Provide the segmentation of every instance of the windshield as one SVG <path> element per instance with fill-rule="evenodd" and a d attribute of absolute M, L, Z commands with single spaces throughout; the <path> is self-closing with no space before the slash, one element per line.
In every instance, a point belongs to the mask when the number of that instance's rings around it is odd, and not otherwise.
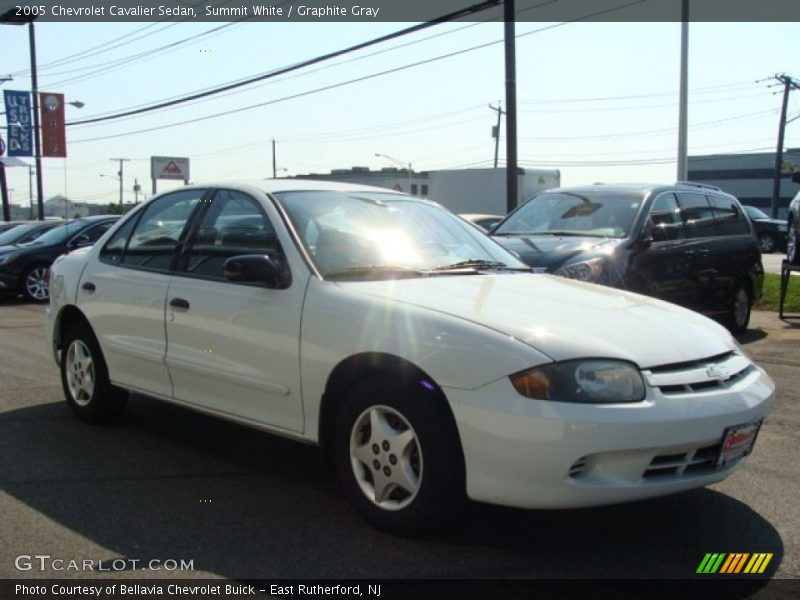
<path fill-rule="evenodd" d="M 468 271 L 473 273 L 494 269 L 530 270 L 523 263 L 478 230 L 437 205 L 397 194 L 364 192 L 307 191 L 275 194 L 291 221 L 305 248 L 321 275 L 327 278 L 366 278 L 426 276 Z"/>
<path fill-rule="evenodd" d="M 548 192 L 537 195 L 516 211 L 494 231 L 493 235 L 537 234 L 552 235 L 572 235 L 620 238 L 626 237 L 643 200 L 643 193 L 591 191 L 587 192 Z"/>
<path fill-rule="evenodd" d="M 46 225 L 41 222 L 32 222 L 15 226 L 15 227 L 0 234 L 0 246 L 21 243 L 27 243 L 42 235 L 46 231 L 54 225 Z"/>
<path fill-rule="evenodd" d="M 748 215 L 752 219 L 769 219 L 771 218 L 759 209 L 751 206 L 743 206 Z"/>
<path fill-rule="evenodd" d="M 66 224 L 55 227 L 37 238 L 33 243 L 37 245 L 52 245 L 66 242 L 71 237 L 86 226 L 86 222 L 81 220 L 77 220 Z"/>

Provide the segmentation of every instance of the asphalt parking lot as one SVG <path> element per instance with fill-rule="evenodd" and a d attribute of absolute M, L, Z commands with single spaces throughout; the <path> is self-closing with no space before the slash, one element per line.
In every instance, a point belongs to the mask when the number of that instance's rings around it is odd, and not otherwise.
<path fill-rule="evenodd" d="M 44 347 L 43 306 L 0 300 L 0 540 L 0 578 L 89 577 L 98 575 L 79 571 L 17 570 L 14 560 L 20 555 L 46 554 L 67 560 L 193 560 L 193 571 L 124 571 L 119 577 L 328 578 L 481 578 L 692 577 L 706 552 L 774 552 L 766 575 L 781 578 L 800 578 L 800 321 L 780 322 L 774 313 L 754 313 L 750 331 L 741 339 L 747 352 L 772 375 L 778 387 L 775 409 L 763 427 L 753 454 L 743 468 L 722 484 L 667 498 L 606 508 L 571 511 L 524 511 L 472 504 L 459 528 L 424 539 L 401 539 L 372 530 L 352 510 L 315 449 L 141 397 L 133 397 L 123 418 L 111 426 L 89 426 L 74 419 L 63 400 L 57 369 Z"/>

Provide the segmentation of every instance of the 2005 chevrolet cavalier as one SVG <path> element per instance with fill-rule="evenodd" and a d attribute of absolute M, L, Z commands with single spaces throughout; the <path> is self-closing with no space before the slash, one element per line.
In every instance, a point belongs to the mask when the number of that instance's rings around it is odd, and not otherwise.
<path fill-rule="evenodd" d="M 773 401 L 774 385 L 768 376 L 745 356 L 727 331 L 707 318 L 668 303 L 614 289 L 534 273 L 490 238 L 433 203 L 381 189 L 334 183 L 271 180 L 184 188 L 158 196 L 129 214 L 93 246 L 62 257 L 53 265 L 47 327 L 69 407 L 88 422 L 112 418 L 120 412 L 130 390 L 320 446 L 334 460 L 342 485 L 359 511 L 374 525 L 396 531 L 418 530 L 443 521 L 460 498 L 528 508 L 580 507 L 647 498 L 703 486 L 724 479 L 744 460 Z"/>

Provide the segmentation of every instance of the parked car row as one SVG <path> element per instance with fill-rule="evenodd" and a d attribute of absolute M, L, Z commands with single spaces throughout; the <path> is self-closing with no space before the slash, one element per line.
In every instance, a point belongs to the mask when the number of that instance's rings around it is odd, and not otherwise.
<path fill-rule="evenodd" d="M 625 188 L 621 202 L 599 188 L 554 192 L 508 216 L 492 238 L 434 203 L 385 189 L 315 181 L 266 180 L 207 187 L 191 186 L 157 196 L 113 224 L 94 245 L 60 256 L 52 266 L 47 332 L 69 407 L 85 421 L 107 421 L 122 412 L 130 390 L 322 447 L 356 509 L 374 526 L 403 533 L 439 526 L 455 516 L 462 498 L 527 508 L 560 508 L 599 505 L 655 497 L 724 480 L 746 459 L 773 401 L 774 385 L 766 373 L 750 361 L 724 327 L 672 303 L 584 282 L 635 273 L 650 286 L 678 287 L 698 261 L 707 267 L 691 274 L 713 290 L 711 271 L 726 281 L 719 294 L 745 289 L 747 299 L 756 294 L 758 248 L 736 202 L 714 190 L 694 187 Z M 554 249 L 560 258 L 544 267 L 573 278 L 538 274 L 495 240 L 531 250 L 526 259 Z M 714 243 L 737 249 L 750 239 L 738 278 L 716 263 Z M 555 207 L 546 227 L 529 220 L 543 206 Z M 574 237 L 583 241 L 571 250 L 559 247 Z M 673 255 L 662 262 L 655 247 Z M 75 231 L 58 239 L 76 240 Z M 608 260 L 618 250 L 624 258 Z"/>
<path fill-rule="evenodd" d="M 81 247 L 93 244 L 120 217 L 116 216 L 95 216 L 82 218 L 66 222 L 51 220 L 19 224 L 0 235 L 0 295 L 11 296 L 23 295 L 30 300 L 38 302 L 46 302 L 49 298 L 48 278 L 50 266 L 59 255 Z"/>

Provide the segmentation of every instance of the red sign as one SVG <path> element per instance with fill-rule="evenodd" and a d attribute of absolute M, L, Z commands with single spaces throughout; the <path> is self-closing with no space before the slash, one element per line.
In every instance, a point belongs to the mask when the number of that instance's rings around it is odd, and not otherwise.
<path fill-rule="evenodd" d="M 42 141 L 41 156 L 46 157 L 66 157 L 65 122 L 64 99 L 63 94 L 57 94 L 41 92 L 39 96 L 40 112 L 40 123 L 42 135 Z"/>

